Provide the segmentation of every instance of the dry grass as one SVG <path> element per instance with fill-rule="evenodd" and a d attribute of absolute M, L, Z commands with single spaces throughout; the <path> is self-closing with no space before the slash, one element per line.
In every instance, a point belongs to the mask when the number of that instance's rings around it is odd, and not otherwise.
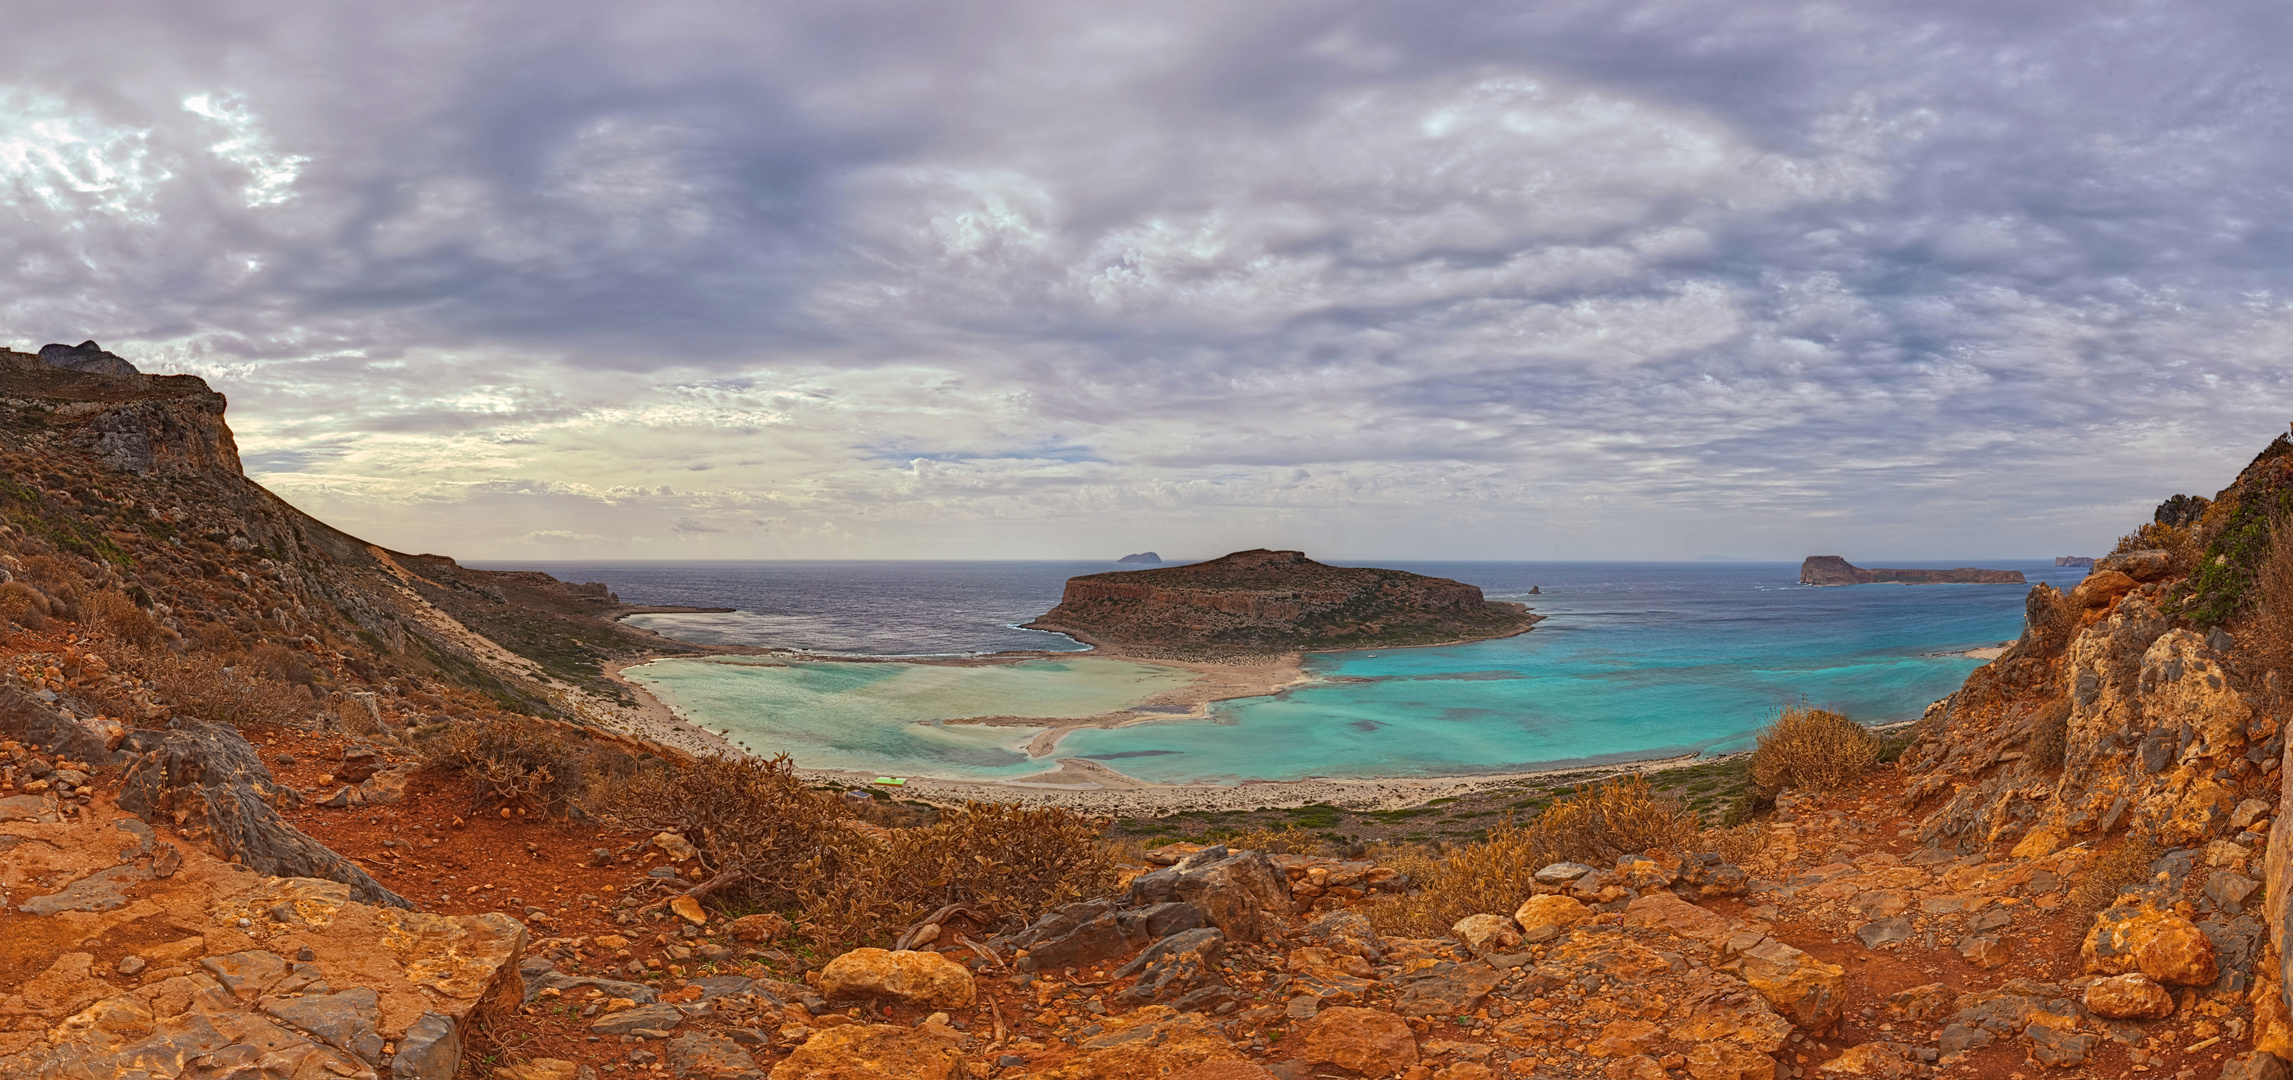
<path fill-rule="evenodd" d="M 2176 576 L 2188 573 L 2196 564 L 2202 552 L 2194 526 L 2178 526 L 2152 522 L 2143 525 L 2134 532 L 2121 537 L 2113 550 L 2113 554 L 2150 549 L 2162 549 L 2168 553 L 2170 572 Z"/>
<path fill-rule="evenodd" d="M 2122 887 L 2147 881 L 2151 876 L 2150 866 L 2160 854 L 2157 844 L 2146 835 L 2129 833 L 2116 844 L 2102 851 L 2087 866 L 2085 875 L 2071 891 L 2069 899 L 2074 911 L 2089 914 L 2111 907 Z"/>
<path fill-rule="evenodd" d="M 1478 913 L 1509 913 L 1530 894 L 1534 872 L 1555 862 L 1572 861 L 1608 867 L 1622 854 L 1660 850 L 1676 852 L 1693 849 L 1703 833 L 1697 816 L 1677 801 L 1658 793 L 1644 777 L 1636 775 L 1583 786 L 1522 825 L 1508 820 L 1491 830 L 1485 842 L 1461 845 L 1441 854 L 1426 850 L 1396 852 L 1382 861 L 1409 875 L 1418 888 L 1408 894 L 1381 899 L 1370 908 L 1370 918 L 1382 931 L 1417 936 L 1443 935 L 1459 918 Z M 1732 836 L 1727 842 L 1750 848 L 1757 841 Z"/>
<path fill-rule="evenodd" d="M 484 813 L 507 809 L 545 817 L 563 817 L 591 790 L 589 755 L 565 732 L 541 721 L 502 716 L 474 723 L 440 725 L 424 732 L 422 746 L 428 763 L 458 770 L 471 779 L 473 811 Z M 351 708 L 363 713 L 363 707 L 352 701 Z"/>
<path fill-rule="evenodd" d="M 30 630 L 44 629 L 47 624 L 49 608 L 47 597 L 32 585 L 23 581 L 12 581 L 0 586 L 0 626 L 11 624 Z"/>
<path fill-rule="evenodd" d="M 247 666 L 231 667 L 218 658 L 204 655 L 175 656 L 163 651 L 146 656 L 144 671 L 178 713 L 239 728 L 268 728 L 288 725 L 309 710 L 309 703 L 295 695 L 289 686 Z"/>
<path fill-rule="evenodd" d="M 2251 612 L 2238 638 L 2240 647 L 2263 671 L 2293 672 L 2293 523 L 2280 518 L 2270 529 L 2268 550 L 2256 568 L 2254 602 Z"/>
<path fill-rule="evenodd" d="M 1280 854 L 1313 855 L 1322 853 L 1329 846 L 1324 838 L 1294 822 L 1290 822 L 1277 829 L 1266 825 L 1236 832 L 1229 836 L 1218 837 L 1218 842 L 1234 850 L 1259 850 Z"/>
<path fill-rule="evenodd" d="M 1786 790 L 1834 791 L 1858 781 L 1880 762 L 1881 740 L 1842 714 L 1801 704 L 1784 707 L 1772 724 L 1758 735 L 1749 773 L 1756 788 L 1770 795 Z"/>
<path fill-rule="evenodd" d="M 82 603 L 82 614 L 87 627 L 105 634 L 115 641 L 146 651 L 158 648 L 166 642 L 170 635 L 125 593 L 105 589 L 91 595 Z"/>
<path fill-rule="evenodd" d="M 975 803 L 942 812 L 935 822 L 876 837 L 858 829 L 840 797 L 804 787 L 786 757 L 770 759 L 704 759 L 684 767 L 641 770 L 625 785 L 619 813 L 645 828 L 678 832 L 699 848 L 707 879 L 692 889 L 693 895 L 790 912 L 804 932 L 825 946 L 883 943 L 916 920 L 948 904 L 974 908 L 994 922 L 1020 918 L 1112 888 L 1113 864 L 1099 842 L 1106 822 L 1058 810 Z"/>

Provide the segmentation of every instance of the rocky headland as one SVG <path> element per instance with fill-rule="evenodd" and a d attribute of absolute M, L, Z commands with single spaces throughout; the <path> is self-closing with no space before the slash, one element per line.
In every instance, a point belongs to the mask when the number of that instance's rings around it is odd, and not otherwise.
<path fill-rule="evenodd" d="M 1252 549 L 1202 563 L 1144 571 L 1121 571 L 1070 578 L 1059 604 L 1027 627 L 1060 632 L 1119 655 L 1246 662 L 1290 652 L 1431 645 L 1509 636 L 1526 631 L 1539 619 L 1520 604 L 1487 601 L 1477 586 L 1390 569 L 1335 567 L 1315 562 L 1300 552 Z"/>
<path fill-rule="evenodd" d="M 2026 579 L 2020 571 L 1970 568 L 1942 569 L 1893 569 L 1856 567 L 1839 556 L 1810 556 L 1804 559 L 1799 581 L 1802 585 L 1831 586 L 1876 583 L 1919 584 L 2023 584 Z"/>

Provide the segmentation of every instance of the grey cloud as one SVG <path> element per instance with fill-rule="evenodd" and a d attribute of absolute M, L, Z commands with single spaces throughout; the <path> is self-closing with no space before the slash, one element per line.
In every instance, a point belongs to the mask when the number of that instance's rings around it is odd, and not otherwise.
<path fill-rule="evenodd" d="M 252 465 L 298 476 L 313 504 L 392 530 L 391 498 L 487 507 L 486 524 L 420 518 L 471 549 L 636 541 L 658 522 L 600 493 L 708 481 L 707 499 L 773 497 L 792 553 L 931 549 L 932 523 L 1070 521 L 1148 505 L 1206 537 L 1245 520 L 1318 522 L 1370 553 L 1399 553 L 1429 532 L 1388 523 L 1432 514 L 1453 554 L 1692 554 L 1715 545 L 1787 556 L 1817 538 L 1909 556 L 1981 544 L 2091 548 L 2145 500 L 2218 482 L 2293 402 L 2281 361 L 2293 334 L 2282 178 L 2293 169 L 2287 10 L 2269 4 L 1583 3 L 808 5 L 217 6 L 197 20 L 158 3 L 57 5 L 11 18 L 21 60 L 0 87 L 0 333 L 28 345 L 93 336 L 143 364 L 199 372 L 230 393 Z M 1666 516 L 1723 534 L 1691 544 Z M 979 555 L 1011 552 L 1010 540 L 976 532 Z"/>

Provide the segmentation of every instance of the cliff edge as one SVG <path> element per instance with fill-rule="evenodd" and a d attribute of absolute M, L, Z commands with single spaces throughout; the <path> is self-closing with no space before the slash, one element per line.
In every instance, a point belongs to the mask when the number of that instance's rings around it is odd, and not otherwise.
<path fill-rule="evenodd" d="M 1064 633 L 1115 652 L 1146 656 L 1228 658 L 1277 652 L 1427 645 L 1508 636 L 1527 630 L 1539 618 L 1519 604 L 1487 601 L 1478 586 L 1396 570 L 1329 566 L 1309 559 L 1300 552 L 1252 549 L 1202 563 L 1152 570 L 1102 573 L 1069 579 L 1061 603 L 1027 627 Z"/>
<path fill-rule="evenodd" d="M 1800 584 L 1826 586 L 1877 583 L 1925 584 L 1932 583 L 1982 584 L 2024 584 L 2026 579 L 2020 571 L 1959 568 L 1945 570 L 1866 568 L 1855 567 L 1840 556 L 1809 556 L 1803 561 Z"/>

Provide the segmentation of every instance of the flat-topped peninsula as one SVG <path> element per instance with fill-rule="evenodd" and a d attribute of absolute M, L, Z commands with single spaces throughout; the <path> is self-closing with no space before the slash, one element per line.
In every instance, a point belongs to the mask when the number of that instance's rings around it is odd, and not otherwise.
<path fill-rule="evenodd" d="M 1799 584 L 1821 586 L 1848 585 L 1870 583 L 1926 584 L 1931 583 L 1985 584 L 2024 584 L 2026 579 L 2020 571 L 1971 568 L 1939 569 L 1896 569 L 1855 567 L 1840 556 L 1807 556 L 1802 566 Z"/>
<path fill-rule="evenodd" d="M 1070 578 L 1060 604 L 1027 627 L 1064 633 L 1113 653 L 1133 656 L 1231 661 L 1288 652 L 1433 645 L 1511 636 L 1525 631 L 1540 619 L 1521 604 L 1487 601 L 1478 586 L 1396 570 L 1331 566 L 1315 562 L 1299 552 L 1252 549 L 1202 563 L 1140 571 L 1118 571 Z"/>

